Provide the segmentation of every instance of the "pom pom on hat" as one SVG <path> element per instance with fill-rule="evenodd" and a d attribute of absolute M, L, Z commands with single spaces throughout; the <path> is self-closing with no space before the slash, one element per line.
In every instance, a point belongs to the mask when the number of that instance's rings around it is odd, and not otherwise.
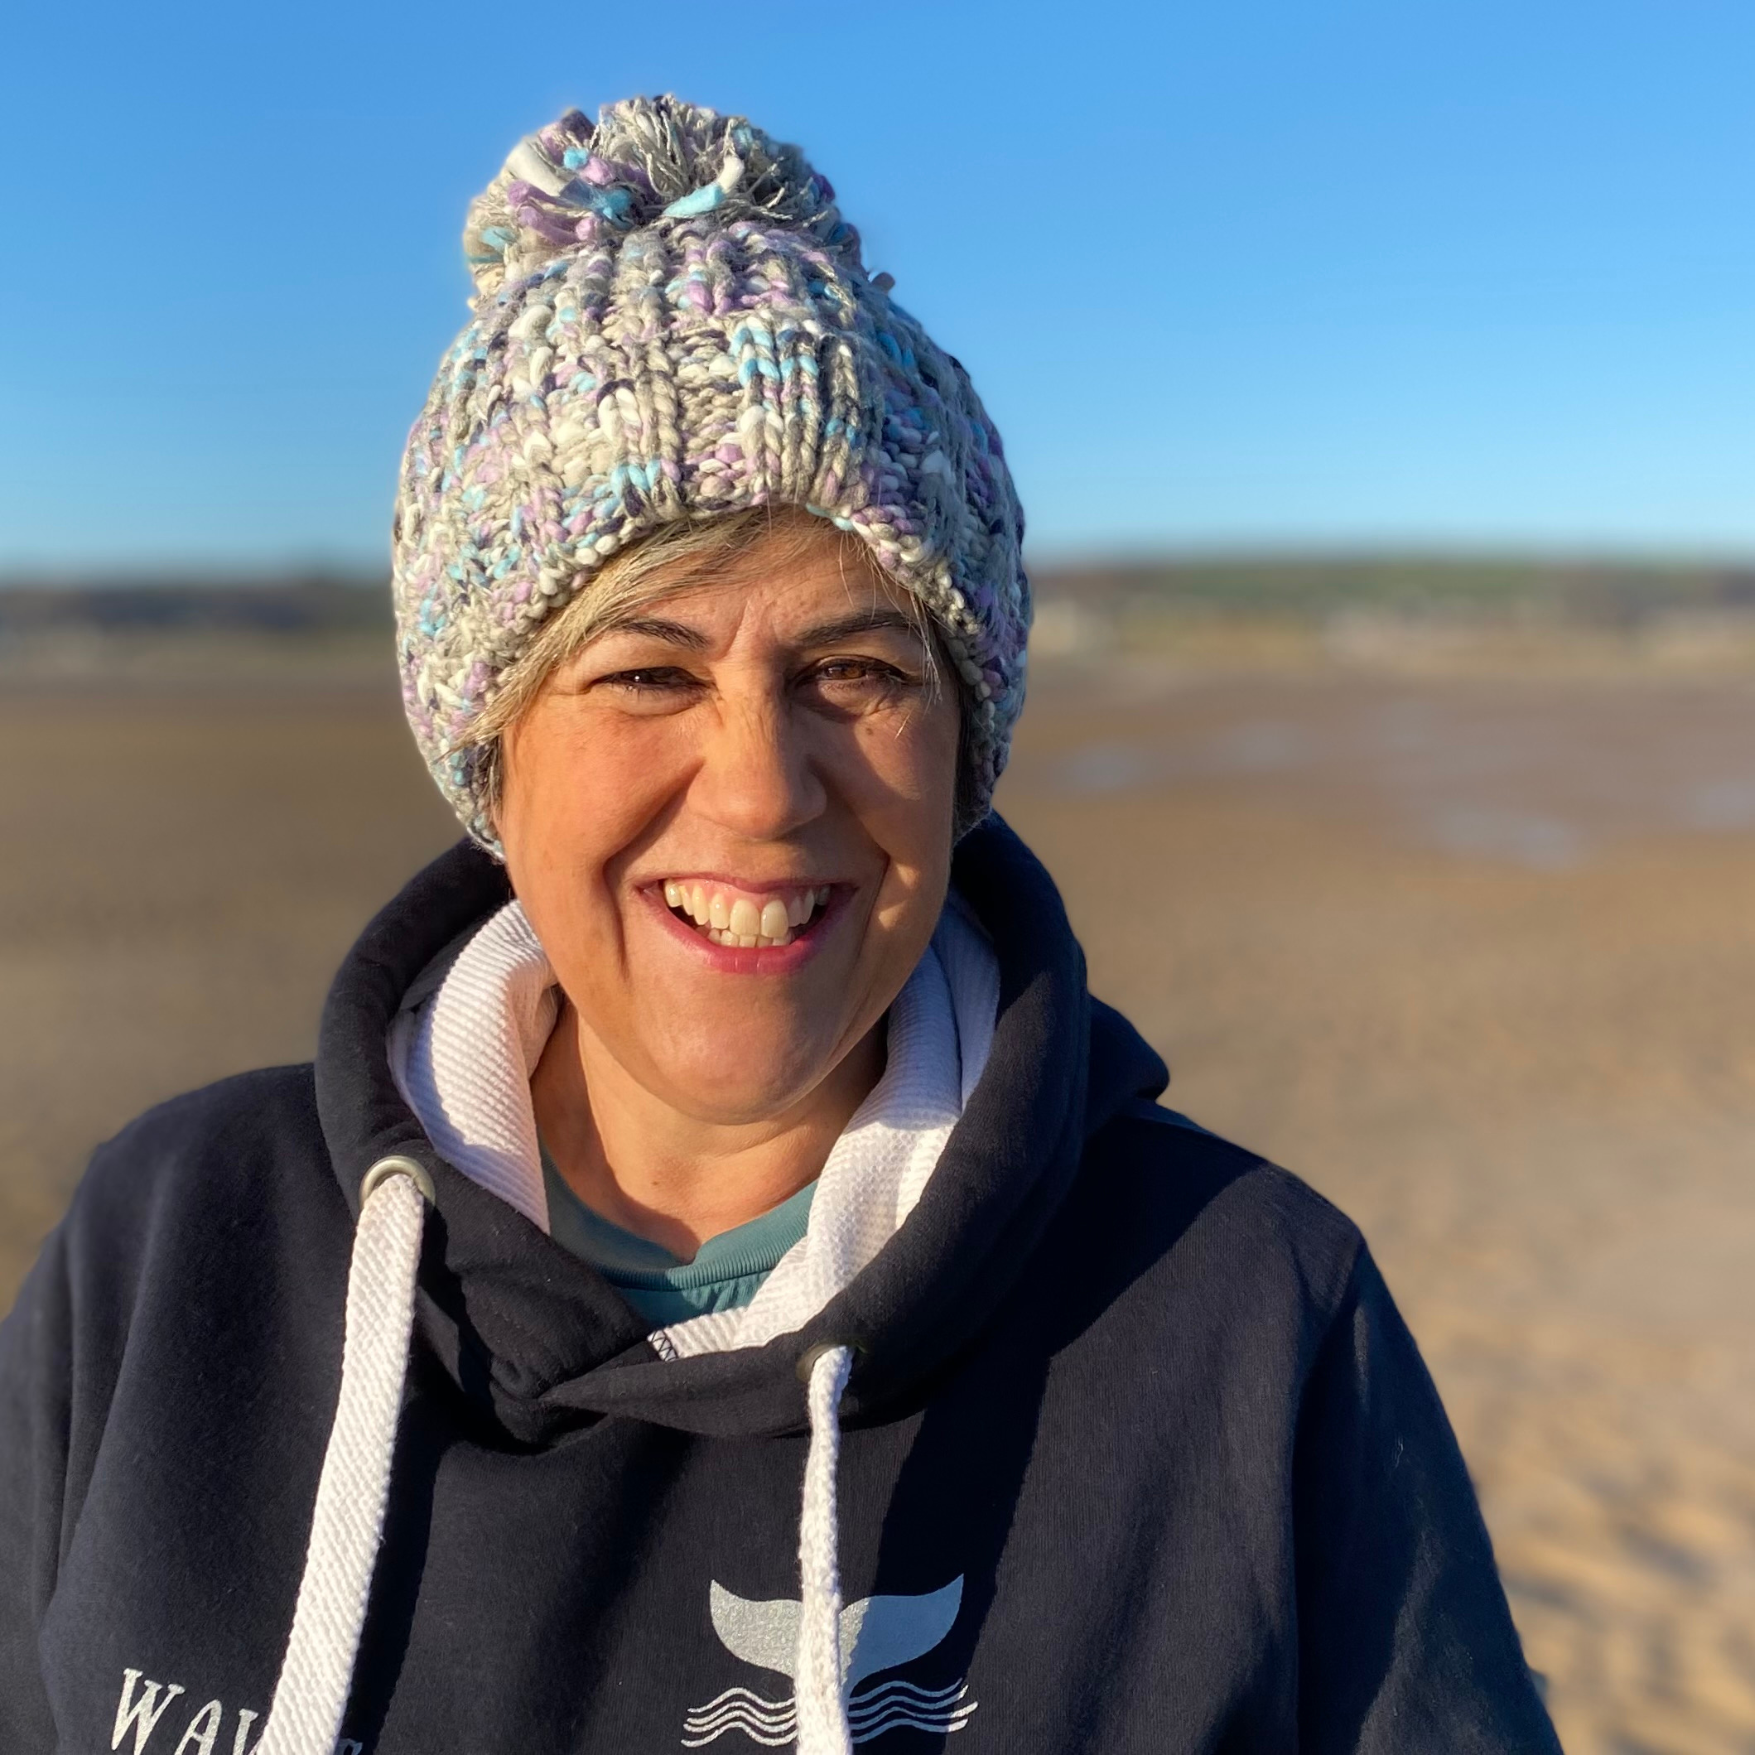
<path fill-rule="evenodd" d="M 659 223 L 711 214 L 722 224 L 737 218 L 763 218 L 806 234 L 859 265 L 858 234 L 840 217 L 829 181 L 813 170 L 798 147 L 775 142 L 742 117 L 729 117 L 667 97 L 634 99 L 607 106 L 596 125 L 575 109 L 514 147 L 499 175 L 471 205 L 464 232 L 464 251 L 480 297 L 494 296 L 506 281 L 529 273 L 566 251 Z"/>

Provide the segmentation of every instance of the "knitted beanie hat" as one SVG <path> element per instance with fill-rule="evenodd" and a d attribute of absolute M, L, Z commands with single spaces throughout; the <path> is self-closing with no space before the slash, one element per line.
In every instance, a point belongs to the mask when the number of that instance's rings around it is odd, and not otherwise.
<path fill-rule="evenodd" d="M 888 294 L 889 277 L 865 272 L 856 232 L 839 217 L 831 187 L 795 147 L 776 143 L 746 121 L 663 97 L 606 105 L 595 126 L 575 110 L 520 144 L 468 214 L 463 241 L 476 288 L 471 319 L 445 357 L 403 456 L 394 529 L 393 583 L 405 708 L 434 778 L 472 835 L 493 849 L 484 751 L 463 741 L 505 672 L 610 555 L 663 525 L 768 504 L 803 507 L 862 539 L 882 571 L 916 596 L 936 622 L 963 688 L 966 797 L 984 814 L 1022 702 L 1030 594 L 1020 561 L 1022 518 L 999 440 L 964 372 Z"/>

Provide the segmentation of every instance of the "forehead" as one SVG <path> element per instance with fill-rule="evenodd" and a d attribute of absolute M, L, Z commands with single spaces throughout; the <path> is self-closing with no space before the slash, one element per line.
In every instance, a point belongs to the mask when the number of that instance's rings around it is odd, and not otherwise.
<path fill-rule="evenodd" d="M 856 615 L 876 614 L 880 625 L 893 619 L 880 612 L 890 611 L 918 632 L 923 618 L 917 600 L 883 573 L 861 543 L 814 516 L 803 513 L 725 553 L 653 568 L 639 597 L 609 624 L 647 621 L 653 614 L 706 629 L 757 621 L 779 632 L 795 632 Z"/>

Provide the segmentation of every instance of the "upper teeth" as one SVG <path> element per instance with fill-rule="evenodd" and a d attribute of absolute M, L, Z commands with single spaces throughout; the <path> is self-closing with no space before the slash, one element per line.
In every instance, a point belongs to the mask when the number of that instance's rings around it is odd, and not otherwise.
<path fill-rule="evenodd" d="M 686 914 L 716 943 L 752 948 L 776 947 L 790 942 L 794 929 L 805 924 L 819 905 L 826 904 L 832 886 L 812 886 L 794 890 L 751 895 L 697 881 L 667 880 L 662 888 L 667 905 Z"/>

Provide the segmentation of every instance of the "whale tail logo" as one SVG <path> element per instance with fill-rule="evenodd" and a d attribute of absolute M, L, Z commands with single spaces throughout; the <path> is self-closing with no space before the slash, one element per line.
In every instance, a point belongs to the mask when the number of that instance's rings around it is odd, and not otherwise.
<path fill-rule="evenodd" d="M 931 1691 L 897 1678 L 856 1693 L 862 1681 L 927 1654 L 949 1634 L 961 1606 L 962 1576 L 940 1589 L 923 1595 L 873 1595 L 845 1606 L 840 1617 L 842 1681 L 854 1743 L 862 1743 L 902 1726 L 946 1733 L 961 1729 L 976 1707 L 962 1681 Z M 712 1625 L 727 1649 L 745 1662 L 795 1681 L 802 1603 L 794 1598 L 756 1601 L 740 1597 L 713 1581 L 709 1590 Z M 685 1717 L 683 1747 L 698 1748 L 735 1729 L 762 1746 L 778 1747 L 793 1741 L 796 1734 L 796 1700 L 768 1701 L 747 1688 L 733 1687 Z"/>

